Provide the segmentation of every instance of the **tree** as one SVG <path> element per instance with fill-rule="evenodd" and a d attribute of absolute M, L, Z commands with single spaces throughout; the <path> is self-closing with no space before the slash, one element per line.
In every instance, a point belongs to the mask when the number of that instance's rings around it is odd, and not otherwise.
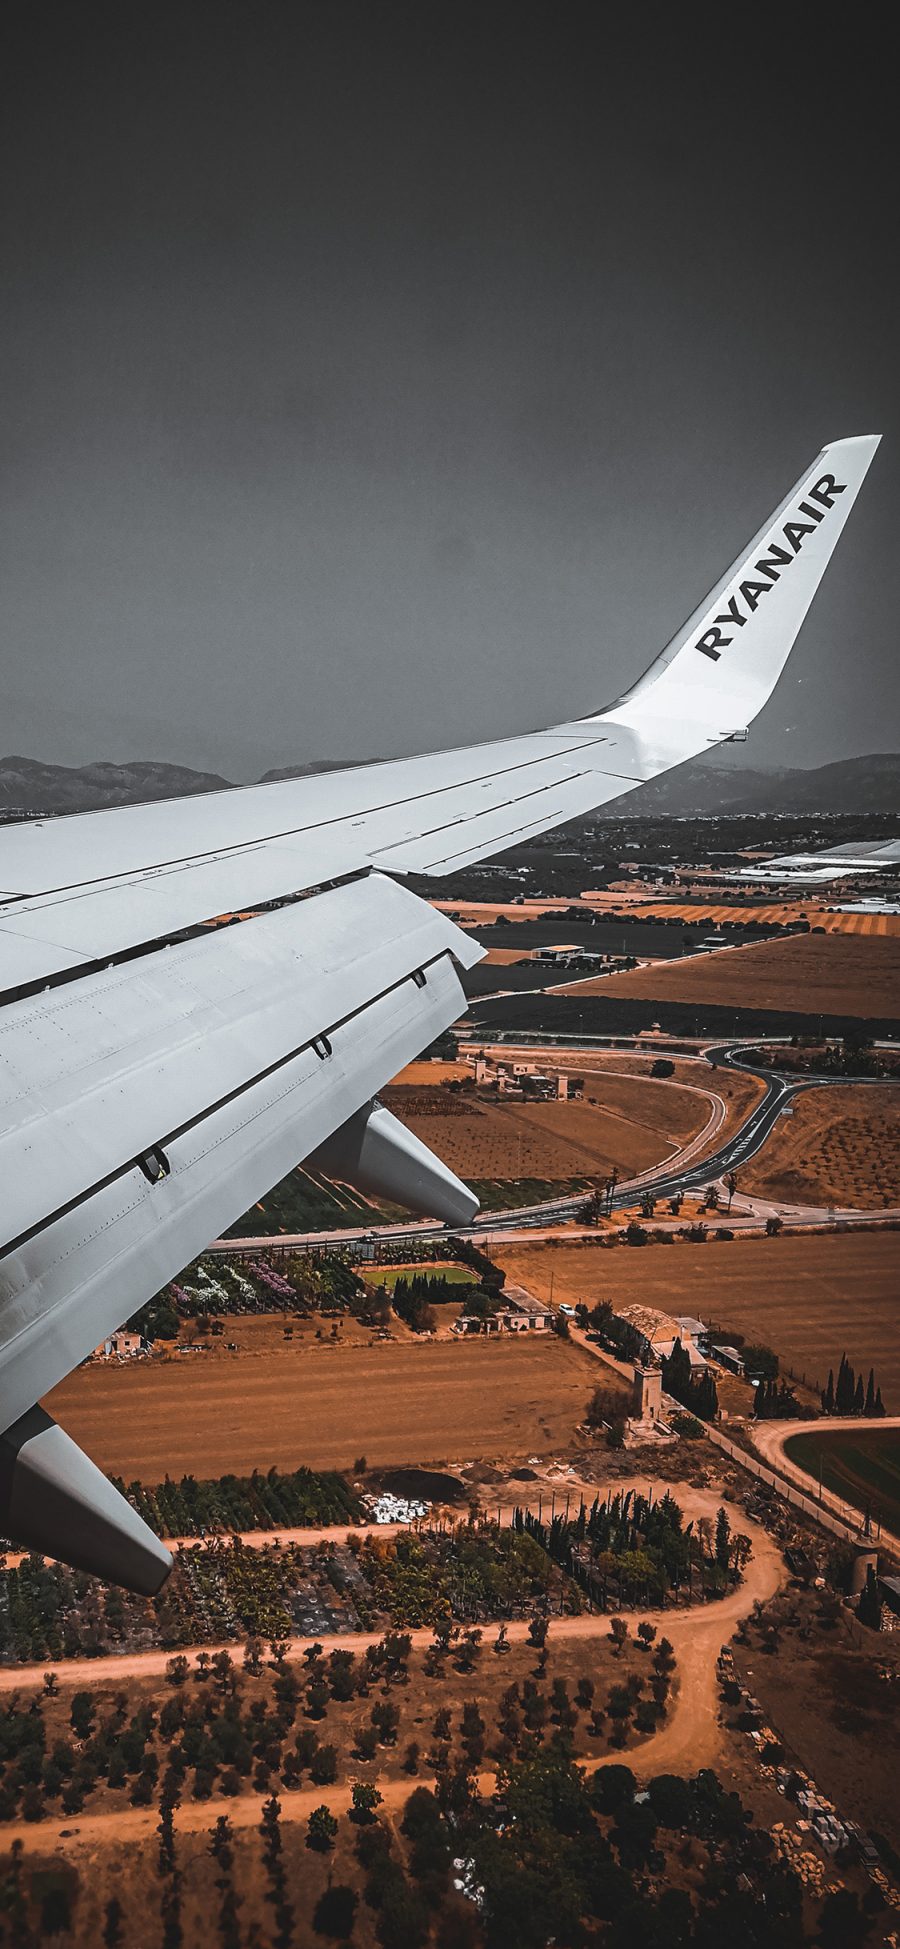
<path fill-rule="evenodd" d="M 875 1394 L 874 1371 L 870 1367 L 865 1397 L 864 1413 L 866 1417 L 873 1417 L 875 1413 Z"/>
<path fill-rule="evenodd" d="M 860 1595 L 857 1611 L 858 1620 L 872 1630 L 880 1631 L 882 1604 L 876 1576 L 870 1563 L 867 1572 L 866 1583 Z"/>
<path fill-rule="evenodd" d="M 628 1622 L 622 1617 L 613 1617 L 610 1621 L 609 1631 L 608 1635 L 613 1645 L 615 1657 L 620 1657 L 629 1633 Z"/>
<path fill-rule="evenodd" d="M 845 1354 L 842 1353 L 835 1390 L 835 1413 L 841 1416 L 852 1414 L 855 1389 L 855 1376 L 854 1371 Z"/>
<path fill-rule="evenodd" d="M 92 1731 L 96 1712 L 95 1702 L 91 1692 L 82 1690 L 73 1695 L 70 1712 L 70 1722 L 77 1737 L 81 1739 L 87 1739 Z"/>
<path fill-rule="evenodd" d="M 352 1933 L 358 1904 L 358 1896 L 352 1888 L 343 1884 L 335 1884 L 324 1891 L 316 1905 L 312 1919 L 314 1931 L 333 1940 L 346 1941 Z"/>
<path fill-rule="evenodd" d="M 29 1822 L 35 1822 L 43 1820 L 46 1816 L 46 1810 L 44 1802 L 44 1788 L 41 1782 L 27 1782 L 22 1792 L 21 1809 L 23 1819 Z"/>
<path fill-rule="evenodd" d="M 864 1942 L 870 1932 L 871 1922 L 869 1917 L 860 1906 L 857 1894 L 846 1888 L 842 1888 L 827 1895 L 820 1912 L 819 1927 L 819 1939 L 824 1949 L 855 1949 Z"/>
<path fill-rule="evenodd" d="M 381 1744 L 392 1744 L 396 1742 L 400 1718 L 399 1708 L 391 1701 L 377 1701 L 371 1712 L 371 1722 Z"/>
<path fill-rule="evenodd" d="M 636 1788 L 636 1779 L 631 1769 L 623 1764 L 611 1764 L 600 1767 L 593 1777 L 589 1790 L 593 1804 L 599 1813 L 611 1815 L 617 1814 L 621 1808 L 633 1801 Z"/>
<path fill-rule="evenodd" d="M 382 1949 L 423 1949 L 430 1931 L 431 1914 L 423 1898 L 411 1887 L 400 1869 L 395 1866 L 385 1888 L 376 1925 L 376 1934 Z"/>
<path fill-rule="evenodd" d="M 212 1655 L 211 1668 L 219 1689 L 223 1695 L 229 1691 L 235 1689 L 235 1681 L 233 1661 L 230 1654 L 225 1648 Z"/>
<path fill-rule="evenodd" d="M 319 1747 L 311 1761 L 309 1770 L 312 1782 L 318 1786 L 332 1784 L 337 1778 L 337 1752 L 334 1744 L 327 1744 Z"/>
<path fill-rule="evenodd" d="M 383 1795 L 375 1785 L 363 1783 L 355 1783 L 352 1788 L 352 1804 L 350 1818 L 359 1824 L 367 1824 L 374 1819 L 376 1809 L 383 1803 Z"/>
<path fill-rule="evenodd" d="M 827 1415 L 833 1415 L 835 1411 L 835 1394 L 833 1369 L 829 1368 L 827 1386 L 821 1395 L 823 1412 Z"/>
<path fill-rule="evenodd" d="M 338 1822 L 324 1803 L 311 1812 L 307 1824 L 307 1846 L 319 1852 L 328 1852 L 333 1846 L 338 1830 Z"/>
<path fill-rule="evenodd" d="M 314 1678 L 308 1686 L 306 1710 L 310 1717 L 320 1721 L 325 1715 L 330 1696 L 328 1686 L 322 1678 Z"/>
<path fill-rule="evenodd" d="M 71 1926 L 71 1917 L 69 1896 L 64 1885 L 54 1882 L 46 1891 L 42 1897 L 40 1914 L 40 1932 L 42 1936 L 51 1937 L 69 1933 Z"/>
<path fill-rule="evenodd" d="M 623 1416 L 623 1397 L 621 1393 L 607 1386 L 598 1386 L 594 1390 L 585 1415 L 586 1424 L 592 1429 L 600 1429 Z"/>
<path fill-rule="evenodd" d="M 222 1815 L 217 1820 L 210 1838 L 209 1851 L 225 1871 L 231 1867 L 233 1858 L 233 1830 L 227 1815 Z"/>
<path fill-rule="evenodd" d="M 772 1349 L 763 1344 L 745 1344 L 742 1350 L 742 1362 L 745 1374 L 749 1377 L 771 1380 L 777 1379 L 779 1374 L 779 1357 Z"/>
<path fill-rule="evenodd" d="M 121 1949 L 124 1939 L 124 1911 L 119 1899 L 113 1896 L 105 1906 L 103 1937 L 104 1949 Z"/>
<path fill-rule="evenodd" d="M 58 1674 L 54 1671 L 48 1671 L 44 1673 L 43 1684 L 44 1695 L 49 1698 L 55 1697 L 58 1693 Z"/>
<path fill-rule="evenodd" d="M 767 1237 L 775 1237 L 779 1235 L 783 1228 L 783 1220 L 775 1214 L 766 1218 L 765 1231 Z"/>
<path fill-rule="evenodd" d="M 258 1638 L 252 1637 L 247 1639 L 244 1649 L 243 1663 L 245 1671 L 251 1676 L 258 1677 L 262 1670 L 262 1644 Z"/>
<path fill-rule="evenodd" d="M 650 1804 L 660 1825 L 673 1831 L 682 1833 L 690 1831 L 694 1815 L 694 1799 L 689 1782 L 676 1775 L 662 1774 L 650 1780 L 648 1787 Z"/>
<path fill-rule="evenodd" d="M 724 1571 L 728 1571 L 730 1560 L 730 1549 L 731 1527 L 725 1508 L 720 1506 L 717 1515 L 715 1539 L 715 1557 L 717 1565 Z"/>

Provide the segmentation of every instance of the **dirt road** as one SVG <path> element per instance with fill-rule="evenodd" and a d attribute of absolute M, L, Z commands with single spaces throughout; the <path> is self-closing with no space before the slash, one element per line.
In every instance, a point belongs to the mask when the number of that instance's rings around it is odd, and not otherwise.
<path fill-rule="evenodd" d="M 681 1612 L 662 1610 L 645 1614 L 673 1644 L 677 1661 L 676 1688 L 668 1721 L 658 1732 L 622 1756 L 641 1779 L 663 1771 L 691 1771 L 716 1763 L 723 1739 L 717 1718 L 716 1659 L 720 1647 L 757 1602 L 771 1598 L 787 1575 L 774 1541 L 741 1510 L 725 1502 L 732 1526 L 750 1536 L 754 1551 L 741 1586 L 723 1600 Z M 21 1840 L 27 1852 L 80 1852 L 101 1846 L 144 1841 L 154 1834 L 159 1820 L 157 1808 L 75 1815 L 64 1832 L 54 1819 L 31 1827 L 19 1821 L 0 1825 L 0 1849 L 8 1849 L 14 1839 Z M 149 1652 L 121 1658 L 68 1661 L 57 1670 L 64 1687 L 116 1682 L 126 1677 L 149 1678 L 163 1676 L 170 1652 Z M 258 1826 L 263 1796 L 247 1793 L 232 1799 L 188 1800 L 175 1814 L 175 1828 L 183 1832 L 207 1830 L 223 1810 L 235 1827 Z M 326 1803 L 337 1816 L 348 1812 L 352 1778 L 335 1787 L 277 1791 L 284 1821 L 304 1821 L 313 1807 Z M 551 1622 L 550 1644 L 603 1638 L 608 1631 L 608 1616 L 584 1615 Z M 722 1500 L 712 1492 L 679 1487 L 679 1499 L 687 1515 L 713 1517 Z M 21 1692 L 43 1683 L 43 1668 L 35 1666 L 0 1671 L 0 1693 Z M 413 1787 L 406 1778 L 377 1780 L 387 1809 L 402 1806 Z M 320 1638 L 323 1649 L 362 1649 L 381 1634 L 371 1633 Z M 511 1642 L 527 1640 L 528 1622 L 518 1619 L 507 1626 Z M 421 1650 L 433 1640 L 430 1628 L 411 1631 L 413 1647 Z M 611 1754 L 581 1762 L 590 1770 L 620 1758 Z M 300 1658 L 308 1640 L 292 1640 L 287 1657 Z M 492 1791 L 494 1775 L 480 1775 L 482 1792 Z M 644 1478 L 615 1488 L 649 1486 Z M 415 1784 L 434 1785 L 432 1778 L 421 1774 Z M 221 1647 L 203 1646 L 209 1654 Z"/>

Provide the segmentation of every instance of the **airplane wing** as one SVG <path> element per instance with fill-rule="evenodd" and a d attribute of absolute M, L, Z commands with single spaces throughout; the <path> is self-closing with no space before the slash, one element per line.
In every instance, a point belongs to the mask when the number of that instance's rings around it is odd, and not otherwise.
<path fill-rule="evenodd" d="M 637 684 L 611 707 L 512 739 L 257 787 L 0 828 L 0 1430 L 0 1529 L 35 1547 L 143 1591 L 159 1588 L 172 1560 L 140 1519 L 36 1403 L 57 1382 L 299 1160 L 311 1157 L 348 1180 L 458 1225 L 472 1219 L 478 1200 L 377 1102 L 377 1091 L 465 1008 L 458 972 L 481 957 L 471 940 L 393 876 L 447 874 L 625 794 L 649 778 L 743 732 L 771 695 L 879 442 L 873 436 L 828 445 Z"/>

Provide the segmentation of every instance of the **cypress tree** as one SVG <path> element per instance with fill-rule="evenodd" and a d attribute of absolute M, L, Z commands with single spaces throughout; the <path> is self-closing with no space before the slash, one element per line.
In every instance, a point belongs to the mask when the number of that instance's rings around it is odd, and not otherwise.
<path fill-rule="evenodd" d="M 880 1386 L 876 1391 L 875 1405 L 874 1412 L 877 1417 L 883 1417 L 886 1411 L 883 1403 Z"/>
<path fill-rule="evenodd" d="M 870 1368 L 866 1390 L 864 1412 L 867 1417 L 873 1416 L 875 1412 L 875 1397 L 874 1374 L 873 1369 Z"/>
<path fill-rule="evenodd" d="M 856 1382 L 854 1392 L 852 1412 L 857 1415 L 862 1415 L 864 1411 L 865 1397 L 862 1376 L 861 1373 Z"/>
<path fill-rule="evenodd" d="M 699 1417 L 706 1420 L 714 1420 L 718 1411 L 717 1389 L 712 1374 L 706 1369 L 694 1387 L 687 1403 Z"/>
<path fill-rule="evenodd" d="M 835 1403 L 836 1413 L 842 1416 L 851 1414 L 853 1410 L 855 1379 L 854 1371 L 845 1354 L 842 1355 L 835 1394 Z"/>
<path fill-rule="evenodd" d="M 715 1555 L 718 1565 L 723 1569 L 727 1570 L 730 1558 L 730 1543 L 731 1529 L 729 1520 L 724 1507 L 720 1507 L 717 1517 L 715 1540 Z"/>
<path fill-rule="evenodd" d="M 826 1387 L 822 1395 L 822 1402 L 823 1412 L 827 1415 L 833 1415 L 835 1411 L 834 1369 L 830 1368 Z"/>
<path fill-rule="evenodd" d="M 881 1600 L 876 1578 L 871 1564 L 867 1572 L 866 1584 L 860 1595 L 857 1613 L 859 1621 L 875 1631 L 881 1631 Z"/>

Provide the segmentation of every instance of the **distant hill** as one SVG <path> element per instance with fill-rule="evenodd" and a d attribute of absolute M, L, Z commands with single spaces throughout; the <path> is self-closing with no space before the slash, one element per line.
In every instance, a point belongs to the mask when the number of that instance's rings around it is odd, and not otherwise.
<path fill-rule="evenodd" d="M 81 767 L 67 767 L 18 756 L 0 759 L 0 811 L 71 813 L 222 789 L 229 782 L 220 776 L 162 762 L 137 761 L 121 764 L 100 761 Z"/>
<path fill-rule="evenodd" d="M 598 812 L 597 818 L 680 816 L 778 812 L 887 813 L 900 811 L 900 755 L 874 754 L 829 763 L 812 769 L 786 768 L 758 769 L 693 760 L 652 781 Z"/>
<path fill-rule="evenodd" d="M 716 763 L 693 760 L 599 811 L 597 818 L 679 816 L 779 812 L 882 813 L 900 811 L 900 755 L 876 754 L 831 763 L 814 769 L 750 769 L 724 759 Z M 139 761 L 117 764 L 100 761 L 81 767 L 64 767 L 17 755 L 0 760 L 0 813 L 68 813 L 226 789 L 230 782 L 221 776 L 163 762 Z M 347 761 L 326 759 L 266 773 L 262 783 L 334 770 Z"/>
<path fill-rule="evenodd" d="M 73 813 L 227 789 L 232 782 L 217 774 L 202 772 L 159 761 L 134 761 L 122 765 L 100 761 L 81 767 L 66 767 L 19 756 L 0 759 L 0 813 Z M 267 773 L 262 783 L 334 769 L 337 761 L 325 760 L 292 769 Z"/>

